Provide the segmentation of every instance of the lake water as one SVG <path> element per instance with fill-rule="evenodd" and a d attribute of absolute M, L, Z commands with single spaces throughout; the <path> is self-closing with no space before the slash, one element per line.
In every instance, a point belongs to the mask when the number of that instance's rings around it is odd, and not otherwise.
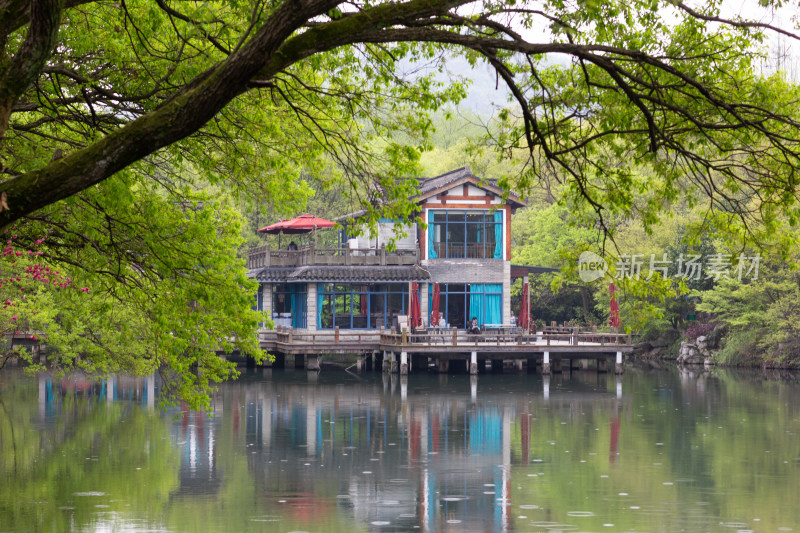
<path fill-rule="evenodd" d="M 319 374 L 288 370 L 257 370 L 219 388 L 211 415 L 178 409 L 163 412 L 154 406 L 155 379 L 112 378 L 97 383 L 81 379 L 29 378 L 13 369 L 0 372 L 0 532 L 82 531 L 259 532 L 455 531 L 459 532 L 606 531 L 800 531 L 800 382 L 778 376 L 717 370 L 708 375 L 628 368 L 623 377 L 582 370 L 546 378 L 539 375 L 354 375 L 326 368 Z"/>

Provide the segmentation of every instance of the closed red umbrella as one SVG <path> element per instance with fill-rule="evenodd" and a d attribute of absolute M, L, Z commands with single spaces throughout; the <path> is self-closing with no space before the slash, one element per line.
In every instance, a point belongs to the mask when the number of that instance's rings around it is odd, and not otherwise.
<path fill-rule="evenodd" d="M 362 292 L 360 296 L 360 314 L 366 316 L 368 311 L 367 288 L 366 286 L 361 286 L 361 290 Z"/>
<path fill-rule="evenodd" d="M 412 282 L 409 309 L 409 325 L 412 327 L 420 327 L 422 323 L 421 313 L 418 296 L 418 292 L 419 286 L 417 282 Z"/>
<path fill-rule="evenodd" d="M 440 302 L 440 288 L 438 283 L 435 283 L 433 287 L 432 306 L 430 321 L 430 326 L 438 326 L 439 322 L 441 318 L 441 314 L 439 310 Z"/>
<path fill-rule="evenodd" d="M 616 297 L 616 286 L 612 281 L 609 286 L 610 296 L 610 310 L 609 325 L 612 327 L 619 328 L 621 325 L 618 303 Z"/>
<path fill-rule="evenodd" d="M 524 330 L 528 330 L 530 325 L 529 304 L 529 286 L 527 282 L 523 284 L 522 296 L 521 309 L 518 318 L 518 323 L 520 327 Z"/>

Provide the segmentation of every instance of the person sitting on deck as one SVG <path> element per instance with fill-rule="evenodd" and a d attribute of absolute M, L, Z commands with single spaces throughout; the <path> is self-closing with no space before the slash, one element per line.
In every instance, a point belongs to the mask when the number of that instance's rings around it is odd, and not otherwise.
<path fill-rule="evenodd" d="M 515 316 L 512 311 L 509 322 L 510 324 L 512 333 L 516 333 L 517 331 L 517 320 L 516 316 Z"/>
<path fill-rule="evenodd" d="M 468 327 L 468 333 L 474 334 L 478 334 L 482 331 L 480 331 L 480 327 L 478 323 L 477 317 L 473 317 Z"/>
<path fill-rule="evenodd" d="M 289 244 L 287 249 L 290 250 L 294 251 L 298 250 L 298 248 L 297 244 L 293 241 L 292 240 Z"/>

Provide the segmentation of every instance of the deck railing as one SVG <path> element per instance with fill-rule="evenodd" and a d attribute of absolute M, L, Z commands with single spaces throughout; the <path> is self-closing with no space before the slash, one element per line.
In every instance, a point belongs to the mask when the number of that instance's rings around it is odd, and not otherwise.
<path fill-rule="evenodd" d="M 630 346 L 633 341 L 631 334 L 610 332 L 580 331 L 576 328 L 568 332 L 545 332 L 527 333 L 519 329 L 508 329 L 472 334 L 458 328 L 417 331 L 405 331 L 398 333 L 391 330 L 339 330 L 339 329 L 316 331 L 278 327 L 276 331 L 262 331 L 259 339 L 263 342 L 275 342 L 279 344 L 331 346 L 344 344 L 355 345 L 370 345 L 401 348 L 406 347 L 439 346 L 443 347 L 498 346 L 579 346 L 610 347 L 624 345 Z"/>
<path fill-rule="evenodd" d="M 521 330 L 515 331 L 496 331 L 473 334 L 455 328 L 447 330 L 418 332 L 408 332 L 396 333 L 389 331 L 381 333 L 380 344 L 386 346 L 441 346 L 446 347 L 484 345 L 524 345 L 547 346 L 569 345 L 576 346 L 601 346 L 630 345 L 633 341 L 631 334 L 617 333 L 580 332 L 564 333 L 526 333 Z"/>
<path fill-rule="evenodd" d="M 269 245 L 252 248 L 249 252 L 248 268 L 255 269 L 270 267 L 290 267 L 316 265 L 347 266 L 347 265 L 362 266 L 372 265 L 379 266 L 405 266 L 417 264 L 419 257 L 417 249 L 400 249 L 389 251 L 385 247 L 377 248 L 317 248 L 313 246 L 303 248 L 296 250 L 272 249 Z"/>

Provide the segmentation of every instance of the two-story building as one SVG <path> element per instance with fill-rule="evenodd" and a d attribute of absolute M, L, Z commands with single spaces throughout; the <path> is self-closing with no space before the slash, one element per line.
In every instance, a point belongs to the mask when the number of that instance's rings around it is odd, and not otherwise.
<path fill-rule="evenodd" d="M 438 283 L 440 292 L 439 309 L 449 327 L 464 328 L 473 316 L 482 324 L 503 324 L 509 322 L 511 269 L 510 256 L 510 225 L 512 212 L 525 205 L 515 194 L 507 194 L 493 182 L 474 176 L 468 166 L 436 177 L 419 180 L 418 194 L 414 199 L 419 208 L 414 218 L 426 221 L 427 229 L 412 223 L 407 230 L 408 236 L 397 240 L 394 251 L 388 251 L 385 246 L 394 234 L 392 221 L 381 221 L 376 237 L 365 236 L 341 240 L 342 245 L 336 248 L 305 247 L 298 250 L 278 250 L 262 247 L 251 251 L 249 264 L 251 276 L 259 281 L 258 309 L 274 313 L 276 324 L 309 330 L 389 328 L 396 324 L 397 316 L 407 315 L 410 301 L 409 292 L 414 282 L 418 283 L 418 295 L 424 323 L 429 324 L 434 284 Z M 358 214 L 341 217 L 342 224 L 358 222 Z"/>

